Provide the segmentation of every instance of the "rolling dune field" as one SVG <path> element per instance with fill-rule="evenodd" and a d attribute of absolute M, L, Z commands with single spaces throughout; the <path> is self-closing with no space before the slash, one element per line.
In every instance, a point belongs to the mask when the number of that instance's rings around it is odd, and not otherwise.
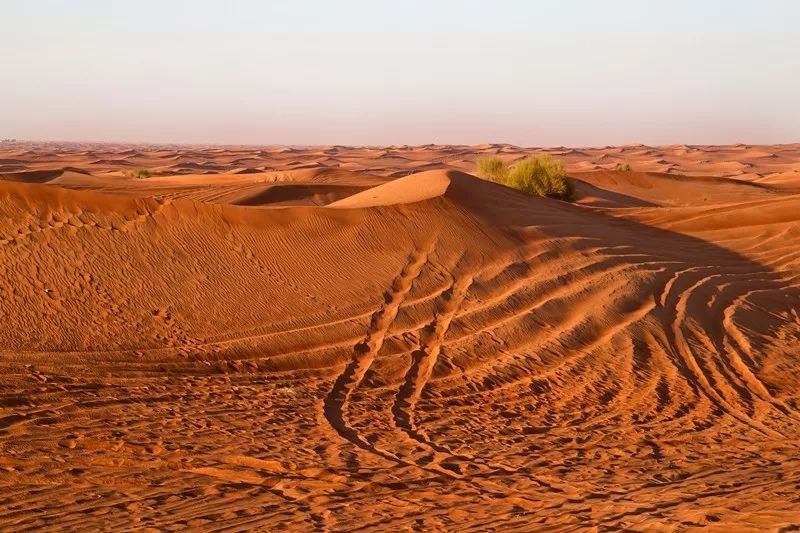
<path fill-rule="evenodd" d="M 800 531 L 800 145 L 523 148 L 508 145 L 388 147 L 213 147 L 3 142 L 0 158 L 0 530 L 305 531 Z M 576 203 L 533 197 L 474 177 L 476 158 L 492 154 L 509 161 L 544 152 L 564 162 L 577 187 Z"/>

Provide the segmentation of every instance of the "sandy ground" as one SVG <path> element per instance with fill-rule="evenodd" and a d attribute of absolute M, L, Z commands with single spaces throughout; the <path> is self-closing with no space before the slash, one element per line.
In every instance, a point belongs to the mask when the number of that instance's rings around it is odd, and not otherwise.
<path fill-rule="evenodd" d="M 800 146 L 691 146 L 525 149 L 504 145 L 347 148 L 181 147 L 4 143 L 0 153 L 0 530 L 380 531 L 797 531 L 800 524 Z M 578 186 L 576 204 L 529 197 L 470 176 L 480 155 L 495 154 L 510 160 L 545 151 L 563 160 Z M 129 171 L 148 168 L 152 177 L 135 179 Z M 617 163 L 630 163 L 633 172 L 613 171 Z"/>

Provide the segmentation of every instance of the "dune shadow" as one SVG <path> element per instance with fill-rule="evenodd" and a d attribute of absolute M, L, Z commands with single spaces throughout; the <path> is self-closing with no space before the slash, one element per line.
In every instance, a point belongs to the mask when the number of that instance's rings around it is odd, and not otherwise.
<path fill-rule="evenodd" d="M 344 198 L 362 191 L 369 187 L 338 185 L 310 184 L 291 184 L 287 185 L 275 185 L 248 197 L 239 200 L 233 205 L 246 206 L 260 206 L 281 203 L 293 203 L 316 204 L 315 196 L 329 196 L 333 201 Z"/>
<path fill-rule="evenodd" d="M 595 199 L 589 205 L 596 207 L 618 208 L 621 207 L 657 207 L 659 205 L 642 199 L 598 187 L 578 178 L 573 178 L 576 190 L 576 195 L 579 201 L 587 197 Z"/>

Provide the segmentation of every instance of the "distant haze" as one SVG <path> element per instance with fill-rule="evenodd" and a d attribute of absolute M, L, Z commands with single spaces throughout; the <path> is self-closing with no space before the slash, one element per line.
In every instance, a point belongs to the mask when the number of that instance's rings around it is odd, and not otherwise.
<path fill-rule="evenodd" d="M 789 0 L 680 0 L 667 2 L 575 0 L 553 1 L 240 1 L 2 0 L 3 35 L 0 44 L 0 137 L 27 139 L 246 144 L 394 144 L 507 142 L 526 146 L 694 143 L 775 143 L 800 141 L 800 2 Z"/>

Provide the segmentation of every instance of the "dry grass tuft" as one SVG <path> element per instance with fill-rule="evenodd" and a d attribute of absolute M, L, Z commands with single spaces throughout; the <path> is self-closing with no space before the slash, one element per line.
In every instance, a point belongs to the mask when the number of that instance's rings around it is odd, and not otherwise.
<path fill-rule="evenodd" d="M 509 169 L 506 163 L 498 157 L 483 157 L 478 160 L 478 176 L 486 180 L 504 184 L 509 174 Z"/>
<path fill-rule="evenodd" d="M 574 186 L 571 179 L 567 175 L 562 162 L 547 155 L 529 157 L 519 161 L 511 167 L 499 158 L 493 157 L 481 158 L 478 162 L 478 177 L 517 189 L 529 194 L 569 201 L 574 200 Z"/>
<path fill-rule="evenodd" d="M 124 172 L 124 175 L 131 178 L 140 179 L 145 179 L 150 177 L 151 175 L 150 171 L 146 169 L 137 169 L 135 170 L 129 170 Z"/>

